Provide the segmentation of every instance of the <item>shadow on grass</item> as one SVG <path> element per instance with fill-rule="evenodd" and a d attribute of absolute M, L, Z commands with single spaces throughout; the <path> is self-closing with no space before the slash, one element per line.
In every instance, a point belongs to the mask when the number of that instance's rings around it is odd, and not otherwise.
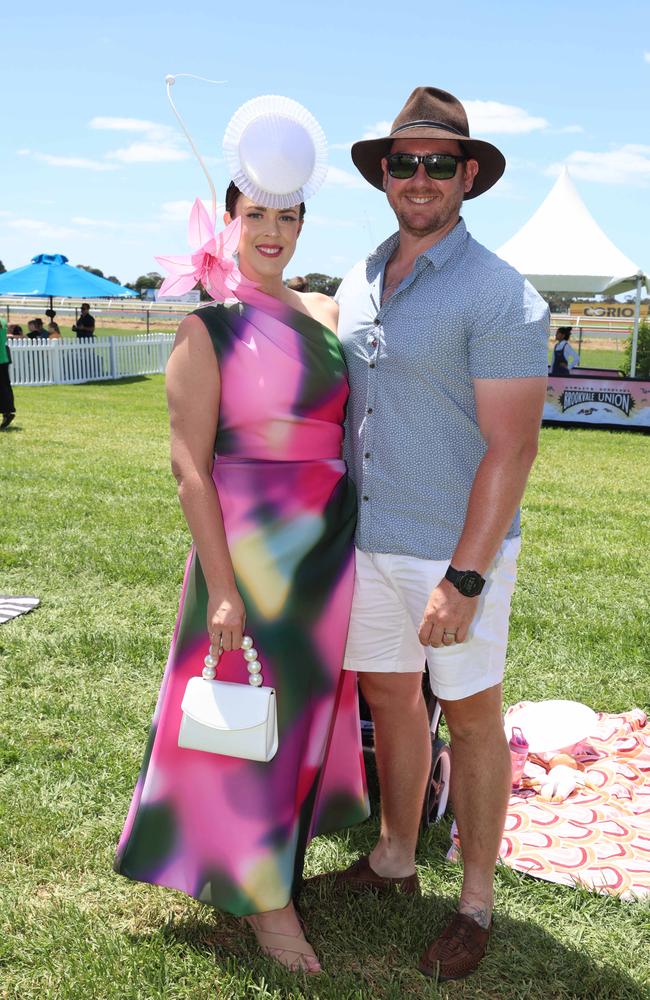
<path fill-rule="evenodd" d="M 258 952 L 251 933 L 235 919 L 210 910 L 205 916 L 175 917 L 158 930 L 146 935 L 131 935 L 134 945 L 154 937 L 177 950 L 179 946 L 216 964 L 217 985 L 222 975 L 247 978 L 247 988 L 277 990 L 263 996 L 317 997 L 321 1000 L 399 1000 L 403 998 L 466 997 L 500 1000 L 642 1000 L 644 989 L 623 970 L 597 961 L 578 947 L 567 946 L 537 924 L 500 916 L 494 930 L 489 950 L 478 972 L 464 982 L 439 984 L 416 971 L 421 952 L 444 926 L 453 911 L 452 899 L 430 898 L 413 899 L 395 895 L 358 897 L 336 891 L 324 881 L 303 890 L 301 906 L 310 939 L 322 961 L 325 975 L 312 978 L 289 974 Z"/>
<path fill-rule="evenodd" d="M 116 379 L 110 379 L 92 380 L 82 383 L 77 384 L 74 388 L 82 388 L 85 386 L 91 386 L 95 388 L 111 387 L 149 382 L 152 376 L 148 375 L 137 375 Z"/>
<path fill-rule="evenodd" d="M 628 426 L 622 427 L 619 425 L 600 423 L 573 422 L 569 421 L 555 422 L 551 420 L 547 421 L 543 420 L 542 425 L 544 429 L 551 429 L 555 431 L 562 431 L 567 432 L 579 429 L 587 430 L 591 432 L 598 431 L 605 432 L 612 435 L 619 436 L 626 436 L 631 432 L 638 434 L 646 435 L 650 432 L 650 428 L 642 426 Z"/>

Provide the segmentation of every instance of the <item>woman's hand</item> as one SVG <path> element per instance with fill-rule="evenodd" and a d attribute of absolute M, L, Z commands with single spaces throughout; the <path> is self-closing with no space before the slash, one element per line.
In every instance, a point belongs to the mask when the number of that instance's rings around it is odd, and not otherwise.
<path fill-rule="evenodd" d="M 244 604 L 238 591 L 234 589 L 226 593 L 209 598 L 208 605 L 207 625 L 212 645 L 217 649 L 221 643 L 224 650 L 235 650 L 240 648 L 245 626 L 246 614 Z"/>

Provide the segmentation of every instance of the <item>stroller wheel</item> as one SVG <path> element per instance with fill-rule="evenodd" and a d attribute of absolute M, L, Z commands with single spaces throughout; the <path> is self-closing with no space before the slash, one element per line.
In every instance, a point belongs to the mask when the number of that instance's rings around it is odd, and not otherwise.
<path fill-rule="evenodd" d="M 425 795 L 421 824 L 423 829 L 427 829 L 432 823 L 439 822 L 444 815 L 448 804 L 451 772 L 451 755 L 449 746 L 442 740 L 432 737 L 432 761 L 429 781 Z"/>

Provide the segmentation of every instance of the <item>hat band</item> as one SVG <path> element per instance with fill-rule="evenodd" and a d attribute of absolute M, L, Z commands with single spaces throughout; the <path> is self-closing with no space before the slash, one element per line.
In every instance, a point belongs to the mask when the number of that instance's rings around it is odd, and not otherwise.
<path fill-rule="evenodd" d="M 391 133 L 391 137 L 402 131 L 409 129 L 423 127 L 443 129 L 454 133 L 465 138 L 469 138 L 466 133 L 455 127 L 443 122 L 428 120 L 417 120 L 402 125 L 395 129 Z"/>

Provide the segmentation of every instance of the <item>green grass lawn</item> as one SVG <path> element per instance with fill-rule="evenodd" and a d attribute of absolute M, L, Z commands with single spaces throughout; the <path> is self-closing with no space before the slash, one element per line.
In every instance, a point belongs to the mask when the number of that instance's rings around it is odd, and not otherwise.
<path fill-rule="evenodd" d="M 582 350 L 581 355 L 580 363 L 581 367 L 624 369 L 625 365 L 625 355 L 622 346 L 620 350 L 610 349 L 586 348 Z"/>
<path fill-rule="evenodd" d="M 460 886 L 460 869 L 444 860 L 449 838 L 448 819 L 421 839 L 418 861 L 426 895 L 420 900 L 339 898 L 326 886 L 303 893 L 306 923 L 328 974 L 305 983 L 259 957 L 251 937 L 232 919 L 170 891 L 128 882 L 111 871 L 113 853 L 135 783 L 174 622 L 188 540 L 169 467 L 162 377 L 118 383 L 16 390 L 18 416 L 12 430 L 0 436 L 0 474 L 3 490 L 0 566 L 1 592 L 38 594 L 43 604 L 34 612 L 0 627 L 0 998 L 16 1000 L 282 1000 L 287 997 L 326 1000 L 397 1000 L 441 997 L 501 1000 L 628 1000 L 650 997 L 650 908 L 536 881 L 503 868 L 496 876 L 497 924 L 491 948 L 478 973 L 467 981 L 438 987 L 415 972 L 417 957 L 451 911 Z M 525 503 L 525 538 L 513 615 L 505 699 L 570 697 L 609 711 L 649 706 L 648 621 L 650 436 L 594 429 L 546 428 Z M 374 818 L 359 828 L 313 843 L 308 856 L 308 873 L 342 867 L 371 846 L 378 827 Z"/>
<path fill-rule="evenodd" d="M 620 349 L 606 349 L 596 348 L 589 346 L 582 349 L 580 357 L 580 366 L 584 368 L 597 368 L 621 370 L 625 369 L 625 355 L 622 344 Z M 552 352 L 549 350 L 549 364 L 552 364 Z"/>

